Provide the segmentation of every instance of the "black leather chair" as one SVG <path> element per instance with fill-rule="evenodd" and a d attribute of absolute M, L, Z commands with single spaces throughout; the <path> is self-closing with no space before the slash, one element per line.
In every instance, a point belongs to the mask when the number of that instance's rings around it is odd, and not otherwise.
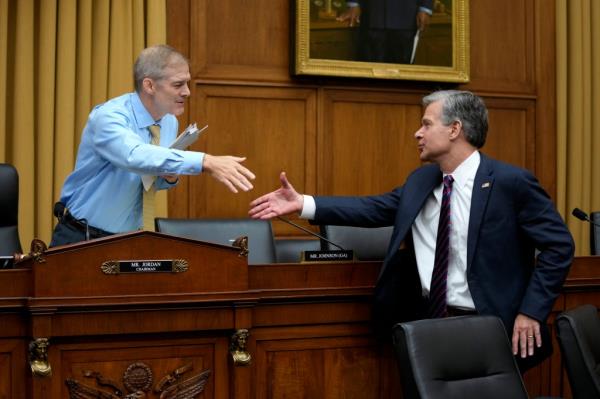
<path fill-rule="evenodd" d="M 301 261 L 301 253 L 304 251 L 318 251 L 321 247 L 320 241 L 313 239 L 279 239 L 275 241 L 276 258 L 278 263 L 297 263 Z"/>
<path fill-rule="evenodd" d="M 22 252 L 20 242 L 18 230 L 18 211 L 19 183 L 17 170 L 11 164 L 0 164 L 0 252 L 0 256 L 10 256 L 17 252 Z"/>
<path fill-rule="evenodd" d="M 385 258 L 393 230 L 393 226 L 374 228 L 367 228 L 348 226 L 326 225 L 321 225 L 320 230 L 321 234 L 329 240 L 347 250 L 353 250 L 356 257 L 360 260 L 366 261 L 373 260 L 382 260 Z M 323 242 L 323 249 L 332 250 L 340 249 L 329 243 Z"/>
<path fill-rule="evenodd" d="M 590 219 L 593 223 L 590 223 L 590 247 L 592 255 L 600 255 L 600 211 L 596 212 L 591 212 Z"/>
<path fill-rule="evenodd" d="M 600 399 L 600 321 L 597 308 L 590 304 L 586 304 L 563 312 L 556 318 L 557 337 L 573 395 L 574 399 Z"/>
<path fill-rule="evenodd" d="M 164 218 L 156 218 L 155 223 L 156 231 L 182 237 L 194 239 L 231 246 L 235 239 L 242 236 L 247 236 L 249 249 L 248 260 L 248 264 L 260 264 L 275 263 L 276 259 L 275 254 L 274 239 L 272 231 L 271 222 L 267 220 L 237 219 L 186 219 Z"/>
<path fill-rule="evenodd" d="M 497 399 L 527 399 L 528 395 L 513 355 L 507 334 L 501 320 L 493 316 L 463 316 L 440 319 L 430 319 L 396 324 L 394 331 L 394 346 L 399 361 L 404 399 L 468 399 L 472 398 Z"/>

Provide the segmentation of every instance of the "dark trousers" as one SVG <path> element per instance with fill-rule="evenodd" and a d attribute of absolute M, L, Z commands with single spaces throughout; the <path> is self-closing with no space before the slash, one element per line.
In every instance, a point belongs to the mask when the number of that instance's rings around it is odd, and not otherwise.
<path fill-rule="evenodd" d="M 391 63 L 410 64 L 414 40 L 415 30 L 381 29 L 365 29 L 361 32 L 362 36 L 360 48 L 360 57 L 362 61 Z"/>

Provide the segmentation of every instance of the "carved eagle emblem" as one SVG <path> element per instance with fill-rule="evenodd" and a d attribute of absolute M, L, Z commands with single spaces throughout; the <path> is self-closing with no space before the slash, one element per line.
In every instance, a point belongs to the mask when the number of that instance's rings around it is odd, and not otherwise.
<path fill-rule="evenodd" d="M 95 385 L 81 382 L 73 378 L 67 378 L 65 382 L 68 388 L 70 399 L 148 399 L 152 398 L 169 399 L 193 399 L 203 392 L 206 384 L 211 374 L 211 370 L 209 369 L 185 379 L 186 374 L 194 369 L 192 364 L 185 365 L 162 377 L 152 390 L 153 376 L 151 369 L 146 365 L 140 362 L 135 362 L 128 367 L 123 376 L 124 390 L 115 382 L 102 376 L 99 372 L 89 370 L 83 371 L 83 376 L 95 380 Z"/>

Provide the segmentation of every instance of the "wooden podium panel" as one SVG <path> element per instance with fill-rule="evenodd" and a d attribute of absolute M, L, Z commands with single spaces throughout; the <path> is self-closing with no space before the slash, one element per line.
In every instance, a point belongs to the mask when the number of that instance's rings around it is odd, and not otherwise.
<path fill-rule="evenodd" d="M 380 354 L 379 346 L 369 337 L 369 330 L 361 331 L 352 326 L 337 326 L 323 327 L 316 335 L 314 329 L 304 328 L 281 329 L 276 332 L 263 329 L 254 331 L 256 363 L 262 366 L 255 368 L 253 375 L 256 386 L 253 397 L 259 399 L 291 397 L 296 398 L 343 398 L 378 399 L 382 397 L 379 389 L 381 376 L 397 369 L 395 365 L 393 369 L 388 369 Z"/>
<path fill-rule="evenodd" d="M 21 339 L 2 339 L 0 336 L 0 398 L 23 399 L 27 398 L 26 391 L 27 365 L 25 341 Z M 4 323 L 0 321 L 0 326 Z"/>
<path fill-rule="evenodd" d="M 53 393 L 53 397 L 67 398 L 74 385 L 80 384 L 91 390 L 106 390 L 95 377 L 99 374 L 105 378 L 109 377 L 122 392 L 132 391 L 132 387 L 143 392 L 147 391 L 151 392 L 160 386 L 160 381 L 179 369 L 184 371 L 179 381 L 192 380 L 194 384 L 203 385 L 205 397 L 215 397 L 215 385 L 220 385 L 222 389 L 227 389 L 228 373 L 227 360 L 214 355 L 220 352 L 226 352 L 228 343 L 226 338 L 206 339 L 143 339 L 116 341 L 109 344 L 97 342 L 85 344 L 57 344 L 54 350 L 59 353 L 56 367 L 61 367 L 60 375 L 68 376 L 71 387 L 67 384 L 52 386 L 59 391 Z M 152 373 L 150 379 L 143 379 L 148 373 Z M 210 374 L 206 378 L 201 373 L 206 373 Z"/>
<path fill-rule="evenodd" d="M 380 266 L 377 262 L 248 265 L 241 249 L 149 232 L 136 232 L 48 250 L 20 264 L 14 269 L 0 271 L 0 398 L 55 398 L 90 397 L 122 398 L 128 395 L 146 398 L 172 397 L 174 390 L 190 389 L 185 398 L 396 398 L 401 397 L 398 370 L 392 348 L 375 342 L 370 326 L 372 293 Z M 562 310 L 583 303 L 593 303 L 600 307 L 600 257 L 585 257 L 576 259 L 549 322 Z M 556 345 L 552 358 L 524 376 L 530 395 L 571 396 Z M 116 274 L 106 273 L 103 263 L 111 261 L 148 261 L 185 259 L 187 270 L 163 272 L 149 271 Z"/>
<path fill-rule="evenodd" d="M 55 298 L 112 296 L 123 297 L 138 295 L 152 295 L 246 290 L 248 286 L 247 277 L 247 262 L 245 257 L 239 256 L 240 250 L 236 248 L 184 239 L 157 233 L 139 231 L 133 233 L 118 235 L 73 245 L 51 248 L 44 254 L 45 262 L 36 264 L 33 268 L 34 278 L 34 298 L 51 297 Z M 107 274 L 100 269 L 105 262 L 130 260 L 183 260 L 187 263 L 188 270 L 178 273 L 133 273 Z"/>

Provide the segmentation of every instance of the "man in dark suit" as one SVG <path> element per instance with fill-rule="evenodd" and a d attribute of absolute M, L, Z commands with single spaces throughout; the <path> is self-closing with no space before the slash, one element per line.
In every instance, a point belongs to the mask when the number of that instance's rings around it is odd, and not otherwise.
<path fill-rule="evenodd" d="M 359 60 L 364 61 L 410 64 L 416 32 L 426 30 L 433 8 L 433 0 L 363 0 L 361 1 L 346 1 L 347 11 L 338 17 L 338 21 L 347 22 L 350 27 L 360 24 Z"/>
<path fill-rule="evenodd" d="M 420 159 L 429 163 L 412 172 L 403 185 L 386 194 L 362 197 L 314 197 L 299 195 L 287 180 L 284 172 L 280 176 L 282 187 L 253 201 L 249 214 L 254 218 L 268 219 L 280 215 L 299 212 L 313 223 L 377 227 L 393 225 L 394 229 L 386 258 L 376 285 L 374 311 L 378 329 L 390 337 L 393 323 L 405 320 L 466 314 L 496 315 L 502 319 L 512 342 L 512 348 L 522 371 L 538 363 L 551 353 L 551 342 L 546 321 L 569 270 L 574 250 L 572 237 L 549 197 L 530 172 L 489 158 L 478 151 L 485 143 L 488 124 L 487 110 L 481 98 L 466 91 L 439 91 L 423 98 L 424 111 L 420 129 L 415 133 Z"/>

